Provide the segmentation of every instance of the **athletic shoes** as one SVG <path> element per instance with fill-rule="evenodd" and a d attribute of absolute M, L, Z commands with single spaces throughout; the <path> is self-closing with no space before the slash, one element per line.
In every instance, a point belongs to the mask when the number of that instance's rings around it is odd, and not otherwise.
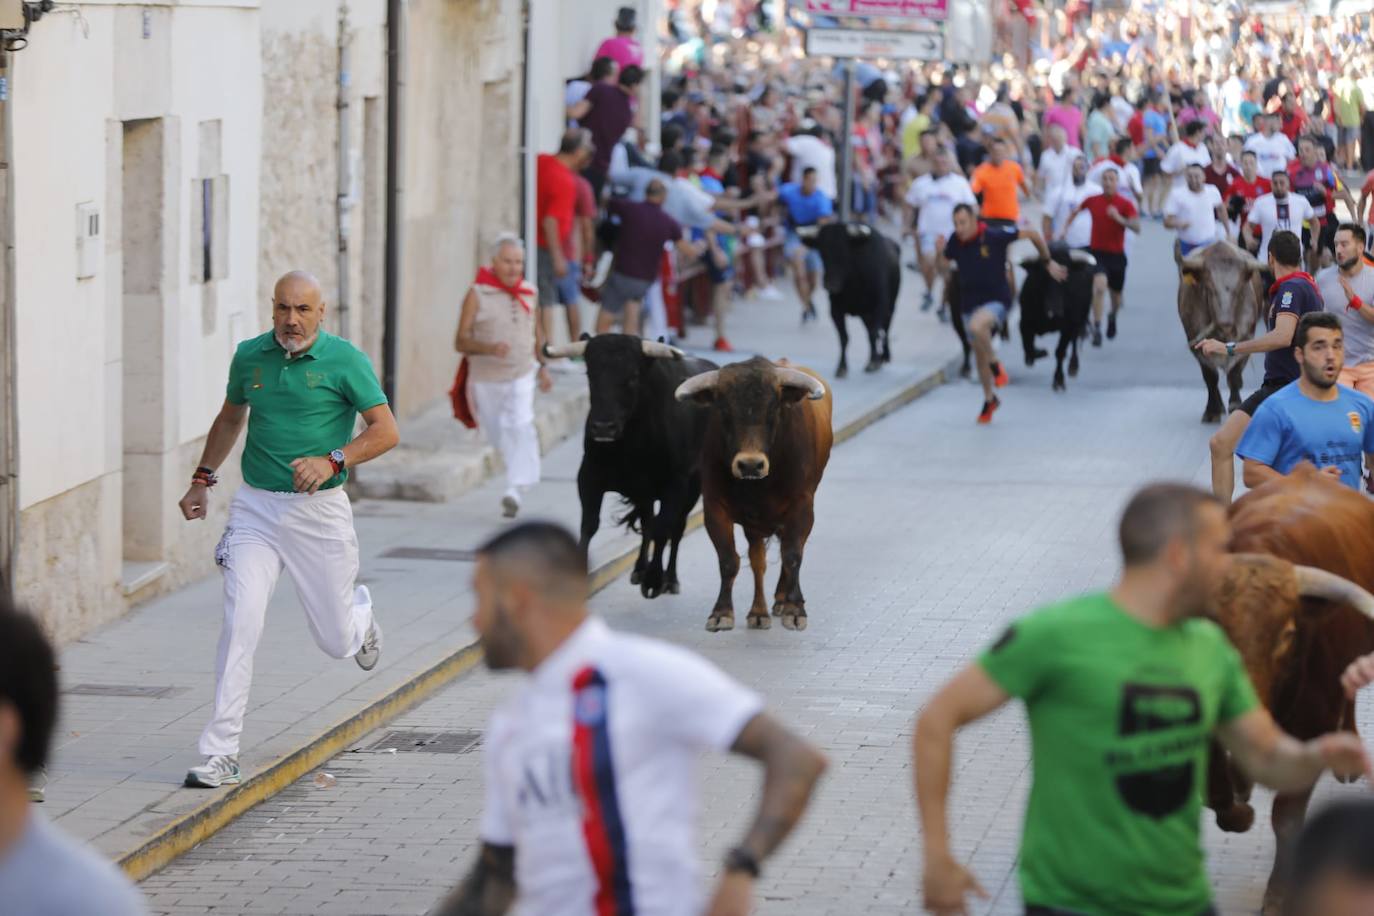
<path fill-rule="evenodd" d="M 813 304 L 807 303 L 804 308 L 802 316 L 802 323 L 805 324 L 810 321 L 816 320 L 817 316 L 816 310 Z"/>
<path fill-rule="evenodd" d="M 1099 322 L 1093 322 L 1091 325 L 1091 331 L 1092 345 L 1095 347 L 1101 347 L 1103 338 L 1101 327 Z"/>
<path fill-rule="evenodd" d="M 1117 331 L 1116 313 L 1110 313 L 1107 320 L 1106 338 L 1110 340 L 1115 338 Z"/>
<path fill-rule="evenodd" d="M 28 783 L 28 796 L 30 801 L 36 803 L 41 803 L 45 802 L 45 793 L 47 781 L 46 767 L 40 767 L 30 775 Z"/>
<path fill-rule="evenodd" d="M 374 618 L 365 636 L 362 646 L 353 658 L 363 671 L 371 671 L 376 665 L 379 659 L 382 640 L 382 630 Z"/>
<path fill-rule="evenodd" d="M 994 396 L 991 400 L 984 402 L 982 409 L 977 419 L 977 423 L 981 425 L 985 425 L 990 423 L 994 413 L 1000 406 L 1000 400 Z"/>
<path fill-rule="evenodd" d="M 1010 380 L 1007 372 L 1003 364 L 999 360 L 991 365 L 994 371 L 994 385 L 999 388 L 1007 386 Z"/>
<path fill-rule="evenodd" d="M 782 293 L 778 288 L 771 283 L 757 290 L 758 296 L 762 299 L 772 301 L 781 301 L 784 297 Z"/>
<path fill-rule="evenodd" d="M 934 302 L 932 293 L 928 290 L 924 293 L 920 309 L 922 312 L 929 311 L 933 306 Z"/>
<path fill-rule="evenodd" d="M 515 518 L 518 514 L 521 504 L 518 493 L 512 490 L 507 492 L 502 498 L 501 503 L 503 517 L 508 518 Z"/>
<path fill-rule="evenodd" d="M 713 350 L 719 352 L 734 352 L 734 349 L 726 338 L 722 337 L 718 337 L 715 341 L 713 346 Z"/>
<path fill-rule="evenodd" d="M 187 773 L 184 783 L 185 787 L 217 788 L 223 785 L 239 784 L 241 777 L 237 756 L 215 755 L 208 757 L 203 765 L 191 768 Z"/>

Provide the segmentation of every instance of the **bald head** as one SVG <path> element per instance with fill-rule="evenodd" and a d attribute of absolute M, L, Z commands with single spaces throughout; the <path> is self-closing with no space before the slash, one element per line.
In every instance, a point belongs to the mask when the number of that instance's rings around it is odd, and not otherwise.
<path fill-rule="evenodd" d="M 307 351 L 316 340 L 325 311 L 320 283 L 314 275 L 304 271 L 296 270 L 283 275 L 275 284 L 273 298 L 273 314 L 274 334 L 278 343 L 289 355 L 294 356 Z"/>

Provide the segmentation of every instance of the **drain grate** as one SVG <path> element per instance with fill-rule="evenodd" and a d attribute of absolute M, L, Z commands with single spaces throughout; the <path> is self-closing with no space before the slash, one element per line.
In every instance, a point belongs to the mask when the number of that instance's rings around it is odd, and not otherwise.
<path fill-rule="evenodd" d="M 420 752 L 431 753 L 464 754 L 477 749 L 481 742 L 481 732 L 461 731 L 440 732 L 425 730 L 394 730 L 388 732 L 378 740 L 370 744 L 366 749 L 370 751 L 381 751 L 394 748 L 399 752 Z"/>
<path fill-rule="evenodd" d="M 469 549 L 435 548 L 401 546 L 393 548 L 379 555 L 380 558 L 417 559 L 456 562 L 470 562 L 475 560 L 476 551 Z"/>
<path fill-rule="evenodd" d="M 147 698 L 167 698 L 185 693 L 189 688 L 173 686 L 97 684 L 82 683 L 69 688 L 65 692 L 70 695 Z"/>

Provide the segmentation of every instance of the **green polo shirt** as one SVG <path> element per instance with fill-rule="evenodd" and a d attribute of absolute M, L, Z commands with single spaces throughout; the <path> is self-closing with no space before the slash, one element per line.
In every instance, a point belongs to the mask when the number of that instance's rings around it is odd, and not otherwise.
<path fill-rule="evenodd" d="M 241 466 L 246 484 L 260 489 L 282 492 L 294 491 L 292 461 L 301 457 L 323 456 L 351 441 L 357 414 L 387 402 L 367 356 L 346 340 L 321 331 L 308 352 L 290 359 L 270 331 L 238 345 L 230 367 L 226 396 L 231 404 L 250 406 L 247 435 Z M 338 487 L 347 479 L 347 469 L 324 484 L 322 488 Z"/>

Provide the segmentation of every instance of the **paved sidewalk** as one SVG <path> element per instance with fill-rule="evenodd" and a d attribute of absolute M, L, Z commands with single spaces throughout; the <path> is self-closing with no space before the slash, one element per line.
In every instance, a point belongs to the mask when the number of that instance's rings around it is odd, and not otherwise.
<path fill-rule="evenodd" d="M 199 761 L 195 742 L 209 712 L 221 608 L 218 576 L 154 602 L 62 650 L 61 675 L 65 693 L 45 811 L 69 831 L 138 873 L 151 867 L 146 845 L 176 824 L 194 820 L 227 792 L 181 789 L 185 768 Z M 456 557 L 418 558 L 416 550 L 470 550 L 498 527 L 499 481 L 490 481 L 444 504 L 362 499 L 355 504 L 364 580 L 371 588 L 386 635 L 381 665 L 366 675 L 351 662 L 329 659 L 313 645 L 292 587 L 277 590 L 258 653 L 241 758 L 246 781 L 270 766 L 316 743 L 334 727 L 358 718 L 360 712 L 392 695 L 471 644 L 469 565 Z M 918 309 L 920 279 L 909 273 L 892 332 L 894 363 L 872 376 L 859 371 L 835 385 L 836 427 L 871 421 L 875 408 L 909 399 L 920 381 L 932 385 L 959 350 L 950 329 Z M 737 303 L 728 332 L 743 357 L 754 351 L 814 366 L 827 376 L 837 360 L 837 340 L 820 293 L 821 321 L 801 327 L 798 304 L 791 293 L 783 302 L 749 301 Z M 574 480 L 580 457 L 579 435 L 545 454 L 545 482 L 529 496 L 524 515 L 553 518 L 575 526 L 579 512 Z M 603 528 L 592 547 L 593 565 L 605 563 L 635 545 L 624 533 Z M 851 340 L 851 365 L 865 362 L 867 342 Z M 689 335 L 687 346 L 709 346 L 709 331 L 698 328 Z M 254 787 L 256 801 L 291 781 L 287 777 L 279 785 Z M 559 386 L 583 384 L 575 375 L 562 375 Z M 199 825 L 197 840 L 213 832 L 219 825 Z M 666 608 L 644 603 L 647 615 Z"/>

